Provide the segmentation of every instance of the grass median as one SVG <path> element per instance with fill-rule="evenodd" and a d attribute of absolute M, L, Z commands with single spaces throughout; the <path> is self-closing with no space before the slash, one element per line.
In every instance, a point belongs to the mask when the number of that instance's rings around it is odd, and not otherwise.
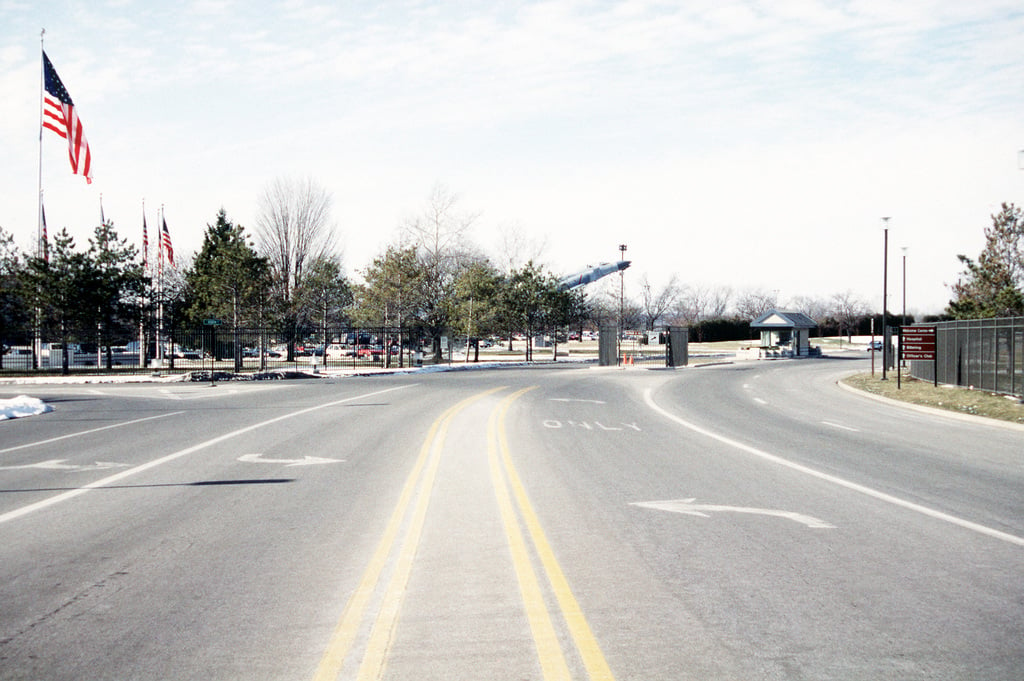
<path fill-rule="evenodd" d="M 1019 398 L 992 393 L 987 391 L 941 385 L 937 387 L 930 382 L 917 380 L 903 374 L 898 389 L 896 373 L 888 372 L 888 380 L 881 380 L 881 371 L 876 371 L 874 376 L 869 373 L 854 374 L 841 380 L 851 387 L 888 398 L 930 407 L 1017 423 L 1024 424 L 1024 405 Z"/>

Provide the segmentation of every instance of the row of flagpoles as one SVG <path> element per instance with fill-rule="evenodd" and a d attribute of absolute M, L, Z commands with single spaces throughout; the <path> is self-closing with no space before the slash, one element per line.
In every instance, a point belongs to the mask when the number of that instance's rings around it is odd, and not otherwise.
<path fill-rule="evenodd" d="M 72 173 L 84 176 L 88 183 L 92 183 L 92 162 L 91 151 L 74 103 L 45 51 L 42 49 L 42 61 L 40 119 L 39 184 L 39 217 L 37 254 L 49 261 L 48 239 L 42 188 L 42 148 L 43 130 L 49 130 L 68 141 L 69 157 Z M 164 259 L 169 265 L 174 266 L 174 252 L 162 205 L 160 211 L 160 235 L 157 252 L 158 268 L 162 274 Z M 149 273 L 148 256 L 148 232 L 144 200 L 143 202 L 142 231 L 142 257 L 144 270 Z M 106 223 L 100 194 L 101 223 Z M 45 28 L 41 34 L 41 44 L 45 32 Z"/>
<path fill-rule="evenodd" d="M 164 214 L 163 205 L 158 213 L 161 226 L 157 249 L 158 266 L 161 271 L 165 260 L 169 265 L 174 266 L 174 255 L 173 246 Z M 49 262 L 48 235 L 42 191 L 40 191 L 40 228 L 39 249 L 45 261 Z M 149 271 L 149 252 L 148 229 L 144 201 L 143 203 L 142 228 L 142 247 L 141 252 L 143 269 L 148 275 Z M 102 194 L 101 196 L 100 210 L 101 216 L 101 224 L 107 224 L 102 205 Z"/>
<path fill-rule="evenodd" d="M 40 43 L 42 59 L 39 148 L 39 177 L 37 245 L 37 255 L 49 262 L 49 252 L 42 183 L 42 158 L 43 130 L 49 130 L 67 141 L 72 173 L 85 177 L 87 183 L 92 183 L 92 156 L 77 110 L 67 90 L 42 46 L 45 29 L 42 30 Z M 162 363 L 164 355 L 163 326 L 163 265 L 165 260 L 169 265 L 174 266 L 174 252 L 162 205 L 159 212 L 160 229 L 157 250 L 157 329 L 156 360 Z M 144 199 L 142 205 L 142 261 L 144 272 L 150 275 L 148 231 Z M 140 366 L 144 364 L 146 354 L 141 350 L 146 347 L 144 326 L 140 318 L 139 330 Z M 101 193 L 100 198 L 101 223 L 106 224 Z M 37 332 L 34 344 L 37 348 L 37 358 L 40 338 Z"/>

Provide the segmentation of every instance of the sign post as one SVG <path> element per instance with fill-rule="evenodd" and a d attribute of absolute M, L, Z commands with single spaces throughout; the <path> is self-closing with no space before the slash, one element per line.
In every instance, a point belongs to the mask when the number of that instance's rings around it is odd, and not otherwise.
<path fill-rule="evenodd" d="M 900 350 L 903 359 L 914 361 L 933 361 L 933 384 L 937 387 L 937 363 L 936 340 L 936 326 L 908 326 L 902 328 Z"/>
<path fill-rule="evenodd" d="M 215 388 L 215 377 L 216 347 L 216 327 L 222 324 L 221 320 L 216 318 L 208 318 L 204 320 L 204 325 L 210 327 L 210 345 L 211 363 L 210 386 Z"/>

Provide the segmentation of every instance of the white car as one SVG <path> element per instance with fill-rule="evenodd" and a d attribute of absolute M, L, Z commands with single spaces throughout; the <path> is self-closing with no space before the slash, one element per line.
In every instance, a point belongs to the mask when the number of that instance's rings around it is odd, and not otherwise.
<path fill-rule="evenodd" d="M 332 343 L 327 345 L 324 351 L 324 355 L 325 359 L 339 359 L 353 355 L 353 350 L 344 344 Z"/>

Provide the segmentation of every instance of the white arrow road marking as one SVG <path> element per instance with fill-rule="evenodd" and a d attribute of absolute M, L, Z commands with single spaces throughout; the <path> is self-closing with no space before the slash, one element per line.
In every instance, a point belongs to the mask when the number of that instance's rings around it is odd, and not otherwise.
<path fill-rule="evenodd" d="M 217 444 L 264 427 L 320 410 L 335 407 L 346 403 L 417 386 L 414 382 L 345 398 L 282 414 L 260 422 L 254 423 L 220 435 L 147 462 L 107 476 L 78 488 L 55 495 L 0 514 L 0 525 L 64 502 L 96 489 L 109 486 L 126 478 L 189 455 Z"/>
<path fill-rule="evenodd" d="M 800 523 L 810 528 L 821 529 L 834 529 L 835 526 L 814 517 L 794 512 L 768 509 L 706 504 L 694 504 L 695 498 L 686 499 L 645 502 L 635 502 L 630 505 L 703 517 L 709 517 L 708 512 L 725 512 L 761 515 L 784 518 Z"/>
<path fill-rule="evenodd" d="M 337 459 L 307 456 L 301 459 L 264 459 L 260 453 L 243 455 L 236 460 L 245 462 L 282 464 L 289 467 L 294 466 L 325 464 L 345 461 Z"/>
<path fill-rule="evenodd" d="M 28 464 L 11 466 L 0 466 L 0 470 L 32 469 L 63 470 L 71 471 L 94 470 L 101 470 L 122 467 L 128 467 L 130 464 L 111 462 L 96 462 L 92 464 L 65 464 L 66 459 L 55 459 L 32 464 Z"/>
<path fill-rule="evenodd" d="M 1024 546 L 1024 537 L 1011 534 L 897 497 L 881 491 L 795 462 L 719 434 L 687 421 L 661 407 L 654 402 L 651 389 L 644 390 L 644 399 L 650 408 L 683 427 L 763 460 L 848 489 L 896 506 L 991 537 L 1020 546 Z"/>

